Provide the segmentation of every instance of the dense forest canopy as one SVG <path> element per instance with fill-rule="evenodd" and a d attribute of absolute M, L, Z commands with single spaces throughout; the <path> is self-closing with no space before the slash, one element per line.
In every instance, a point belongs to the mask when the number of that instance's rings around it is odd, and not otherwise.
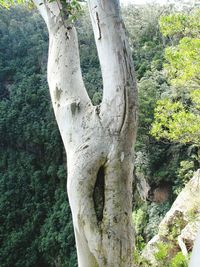
<path fill-rule="evenodd" d="M 0 267 L 22 266 L 39 267 L 52 266 L 73 267 L 77 266 L 71 215 L 66 194 L 66 159 L 62 143 L 53 114 L 46 79 L 47 45 L 48 38 L 45 26 L 35 9 L 30 11 L 21 7 L 17 7 L 9 10 L 0 10 L 0 164 Z M 150 5 L 141 7 L 129 6 L 122 11 L 128 31 L 136 72 L 139 91 L 139 125 L 136 149 L 136 159 L 135 174 L 137 182 L 145 177 L 151 188 L 147 203 L 142 201 L 135 187 L 134 192 L 133 215 L 137 236 L 136 241 L 138 251 L 156 234 L 158 224 L 169 208 L 175 197 L 199 166 L 199 125 L 200 121 L 199 84 L 200 47 L 199 34 L 199 9 L 194 6 L 177 13 L 173 6 Z M 102 81 L 99 63 L 87 10 L 85 10 L 76 23 L 79 35 L 79 42 L 81 57 L 81 64 L 85 85 L 94 104 L 98 105 L 102 97 Z M 167 185 L 170 191 L 170 197 L 162 201 L 155 198 L 155 189 Z"/>

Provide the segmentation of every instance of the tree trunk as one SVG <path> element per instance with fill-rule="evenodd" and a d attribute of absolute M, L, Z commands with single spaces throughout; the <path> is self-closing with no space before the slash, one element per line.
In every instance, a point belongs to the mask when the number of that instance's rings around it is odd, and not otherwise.
<path fill-rule="evenodd" d="M 136 133 L 136 113 L 137 107 L 136 103 L 137 97 L 132 60 L 128 47 L 124 26 L 120 13 L 120 9 L 118 0 L 107 1 L 91 0 L 88 3 L 101 67 L 104 86 L 102 103 L 98 106 L 93 106 L 86 92 L 81 74 L 78 49 L 78 45 L 75 27 L 64 24 L 60 12 L 62 5 L 58 6 L 59 2 L 47 3 L 40 5 L 40 1 L 34 1 L 47 24 L 49 32 L 49 40 L 48 81 L 55 114 L 67 154 L 67 167 L 68 173 L 67 188 L 73 219 L 79 267 L 129 267 L 133 266 L 134 231 L 132 225 L 132 191 L 133 169 L 133 149 Z"/>
<path fill-rule="evenodd" d="M 81 127 L 77 130 L 80 134 L 78 143 L 74 145 L 74 149 L 68 152 L 68 193 L 73 216 L 79 262 L 79 267 L 94 266 L 105 266 L 114 267 L 131 266 L 133 247 L 133 233 L 131 216 L 132 206 L 132 176 L 133 170 L 132 166 L 133 158 L 131 145 L 127 142 L 131 138 L 123 133 L 110 134 L 110 128 L 104 125 L 99 116 L 95 107 L 91 107 L 88 111 L 88 115 L 84 121 L 85 128 Z"/>

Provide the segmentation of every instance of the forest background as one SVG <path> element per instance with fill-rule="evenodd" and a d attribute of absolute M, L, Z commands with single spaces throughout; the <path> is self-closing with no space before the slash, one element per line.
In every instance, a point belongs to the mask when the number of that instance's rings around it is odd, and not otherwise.
<path fill-rule="evenodd" d="M 46 72 L 48 37 L 46 28 L 38 13 L 34 10 L 16 7 L 9 10 L 0 10 L 0 173 L 0 267 L 51 267 L 73 267 L 77 266 L 71 214 L 66 195 L 66 159 L 64 150 L 52 110 L 46 79 Z M 140 6 L 131 5 L 123 8 L 123 14 L 128 33 L 136 71 L 139 94 L 139 126 L 136 147 L 136 161 L 134 175 L 137 182 L 146 180 L 150 187 L 149 193 L 146 201 L 142 200 L 136 185 L 134 189 L 133 218 L 137 234 L 136 243 L 137 251 L 141 250 L 144 246 L 157 232 L 159 223 L 169 209 L 177 195 L 199 167 L 200 119 L 200 74 L 200 23 L 199 18 L 200 12 L 198 3 L 193 5 L 169 5 L 161 6 L 156 4 Z M 102 79 L 91 26 L 87 10 L 83 10 L 82 14 L 76 23 L 79 35 L 79 40 L 82 70 L 86 87 L 94 104 L 100 103 L 102 95 Z"/>

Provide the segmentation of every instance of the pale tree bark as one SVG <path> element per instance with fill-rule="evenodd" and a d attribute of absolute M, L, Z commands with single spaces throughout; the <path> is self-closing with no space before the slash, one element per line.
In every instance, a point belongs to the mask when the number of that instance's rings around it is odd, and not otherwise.
<path fill-rule="evenodd" d="M 194 245 L 190 260 L 189 267 L 199 267 L 200 265 L 200 259 L 199 255 L 200 247 L 200 229 L 199 229 Z"/>
<path fill-rule="evenodd" d="M 58 1 L 50 3 L 34 0 L 48 27 L 49 35 L 48 83 L 55 114 L 67 154 L 67 166 L 68 172 L 67 187 L 70 205 L 72 211 L 79 267 L 133 267 L 134 230 L 132 224 L 132 191 L 133 169 L 133 148 L 135 140 L 137 124 L 137 95 L 132 61 L 127 41 L 124 25 L 121 17 L 119 0 L 88 0 L 89 9 L 95 37 L 103 78 L 103 99 L 101 105 L 93 106 L 84 86 L 80 66 L 77 36 L 74 26 L 64 24 L 60 12 L 62 7 Z"/>

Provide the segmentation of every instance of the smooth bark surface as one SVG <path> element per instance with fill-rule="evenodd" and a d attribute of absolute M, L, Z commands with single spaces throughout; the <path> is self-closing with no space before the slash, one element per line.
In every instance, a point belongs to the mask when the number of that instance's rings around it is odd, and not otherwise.
<path fill-rule="evenodd" d="M 133 266 L 134 231 L 132 225 L 132 191 L 133 169 L 133 146 L 135 141 L 136 127 L 137 96 L 131 55 L 129 51 L 123 22 L 120 13 L 119 0 L 89 0 L 88 2 L 102 73 L 104 87 L 102 104 L 98 106 L 93 106 L 85 88 L 81 74 L 79 57 L 78 44 L 75 27 L 63 22 L 60 12 L 62 6 L 57 2 L 40 4 L 42 1 L 34 0 L 47 25 L 49 33 L 48 81 L 55 114 L 67 154 L 67 165 L 68 173 L 67 188 L 73 219 L 77 250 L 79 267 L 129 267 Z"/>
<path fill-rule="evenodd" d="M 196 241 L 195 241 L 192 253 L 189 265 L 189 267 L 199 267 L 200 265 L 200 259 L 199 255 L 200 249 L 200 229 L 199 229 L 196 239 Z"/>

